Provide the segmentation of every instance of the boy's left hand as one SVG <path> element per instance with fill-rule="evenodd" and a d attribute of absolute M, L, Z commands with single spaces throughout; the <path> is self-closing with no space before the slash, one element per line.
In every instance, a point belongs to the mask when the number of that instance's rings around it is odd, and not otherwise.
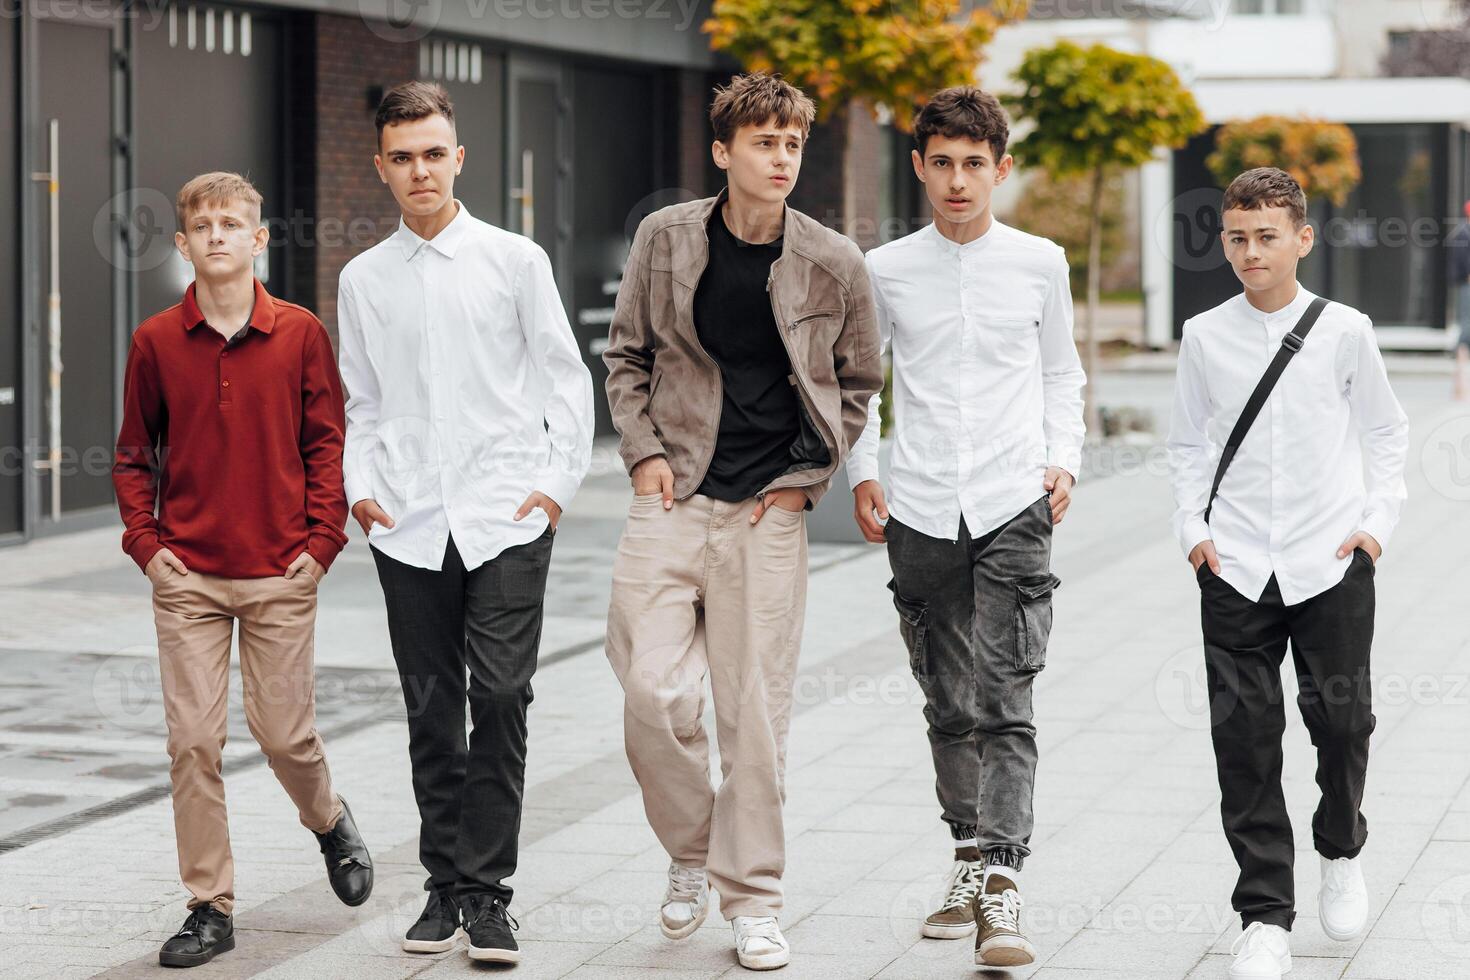
<path fill-rule="evenodd" d="M 1339 559 L 1347 557 L 1356 547 L 1362 547 L 1368 554 L 1375 565 L 1382 553 L 1382 549 L 1378 542 L 1369 533 L 1359 530 L 1349 537 L 1338 549 L 1337 555 Z"/>
<path fill-rule="evenodd" d="M 1053 525 L 1059 524 L 1070 504 L 1070 489 L 1076 483 L 1071 474 L 1060 467 L 1052 466 L 1045 471 L 1043 487 L 1049 493 Z"/>
<path fill-rule="evenodd" d="M 547 495 L 538 491 L 533 491 L 520 506 L 512 518 L 516 521 L 521 521 L 535 509 L 540 508 L 546 513 L 552 531 L 556 531 L 562 512 L 560 506 Z"/>
<path fill-rule="evenodd" d="M 290 565 L 283 576 L 287 579 L 293 579 L 299 574 L 303 572 L 312 576 L 315 581 L 320 582 L 325 573 L 319 562 L 308 552 L 303 552 Z"/>

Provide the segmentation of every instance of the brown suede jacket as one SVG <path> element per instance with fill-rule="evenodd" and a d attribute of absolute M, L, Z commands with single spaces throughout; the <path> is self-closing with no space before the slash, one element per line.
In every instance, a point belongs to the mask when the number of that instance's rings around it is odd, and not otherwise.
<path fill-rule="evenodd" d="M 707 222 L 728 192 L 718 196 L 666 207 L 644 218 L 636 232 L 617 298 L 604 360 L 609 372 L 606 387 L 613 423 L 621 436 L 620 454 L 629 472 L 643 459 L 664 454 L 675 476 L 674 497 L 685 500 L 701 485 L 714 451 L 723 398 L 719 367 L 699 343 L 692 313 L 695 292 L 708 261 Z M 758 493 L 800 486 L 814 505 L 866 426 L 868 402 L 883 384 L 874 302 L 861 252 L 853 242 L 788 206 L 785 210 L 782 255 L 773 263 L 767 287 L 778 328 L 790 358 L 801 409 L 801 434 L 792 449 L 792 465 Z"/>

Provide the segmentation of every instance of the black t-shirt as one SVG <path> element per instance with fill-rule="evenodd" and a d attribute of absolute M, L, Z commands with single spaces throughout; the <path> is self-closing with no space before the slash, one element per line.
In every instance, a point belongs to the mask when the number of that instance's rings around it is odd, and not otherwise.
<path fill-rule="evenodd" d="M 790 449 L 800 430 L 798 394 L 788 378 L 792 372 L 787 352 L 779 334 L 767 288 L 771 265 L 782 253 L 782 238 L 763 245 L 741 242 L 726 226 L 720 207 L 708 223 L 709 261 L 696 290 L 693 308 L 695 327 L 701 344 L 720 368 L 723 386 L 722 407 L 715 450 L 708 471 L 697 493 L 732 502 L 747 500 L 792 464 Z"/>

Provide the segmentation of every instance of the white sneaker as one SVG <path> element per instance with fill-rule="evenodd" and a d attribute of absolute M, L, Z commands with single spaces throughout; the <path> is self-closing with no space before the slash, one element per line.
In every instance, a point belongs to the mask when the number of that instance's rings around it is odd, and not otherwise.
<path fill-rule="evenodd" d="M 775 916 L 735 916 L 732 920 L 737 957 L 741 967 L 752 970 L 770 970 L 786 966 L 790 959 L 790 947 L 781 932 Z"/>
<path fill-rule="evenodd" d="M 1235 958 L 1228 974 L 1230 980 L 1281 980 L 1283 974 L 1291 971 L 1291 960 L 1289 948 L 1289 934 L 1284 928 L 1256 921 L 1251 923 L 1232 945 L 1231 951 Z"/>
<path fill-rule="evenodd" d="M 1318 895 L 1318 911 L 1323 931 L 1331 938 L 1338 941 L 1349 941 L 1358 937 L 1365 926 L 1368 913 L 1368 898 L 1360 860 L 1356 858 L 1329 859 L 1319 855 L 1321 866 L 1321 884 Z"/>
<path fill-rule="evenodd" d="M 682 939 L 696 931 L 705 920 L 708 913 L 708 885 L 706 871 L 701 868 L 687 868 L 672 862 L 668 871 L 669 879 L 665 899 L 660 910 L 660 927 L 663 935 L 670 939 Z"/>

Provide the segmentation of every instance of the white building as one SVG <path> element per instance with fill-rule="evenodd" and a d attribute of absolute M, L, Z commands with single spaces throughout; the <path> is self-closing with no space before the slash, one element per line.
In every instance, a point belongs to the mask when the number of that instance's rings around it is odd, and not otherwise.
<path fill-rule="evenodd" d="M 1373 317 L 1385 347 L 1440 348 L 1452 345 L 1444 241 L 1461 217 L 1470 184 L 1470 82 L 1462 78 L 1383 78 L 1379 64 L 1397 35 L 1449 27 L 1456 16 L 1452 0 L 1058 0 L 1033 0 L 1030 19 L 1001 30 L 987 52 L 982 82 L 1003 90 L 1026 51 L 1063 39 L 1149 54 L 1170 63 L 1190 87 L 1212 128 L 1181 150 L 1166 154 L 1140 170 L 1138 188 L 1142 283 L 1146 306 L 1146 342 L 1157 347 L 1173 343 L 1183 320 L 1237 290 L 1215 235 L 1220 192 L 1203 166 L 1219 123 L 1266 114 L 1301 116 L 1350 124 L 1358 140 L 1364 179 L 1342 208 L 1320 200 L 1311 205 L 1320 244 L 1301 269 L 1306 286 L 1361 308 Z"/>

